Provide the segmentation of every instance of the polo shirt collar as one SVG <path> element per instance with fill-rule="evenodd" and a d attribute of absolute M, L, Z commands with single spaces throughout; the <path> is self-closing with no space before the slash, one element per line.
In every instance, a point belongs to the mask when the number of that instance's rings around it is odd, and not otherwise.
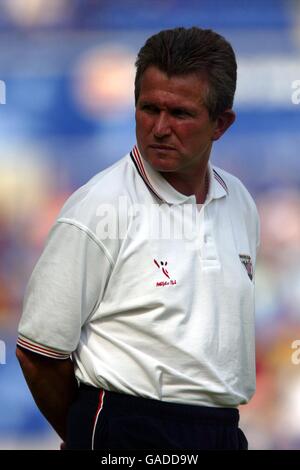
<path fill-rule="evenodd" d="M 167 181 L 158 171 L 154 170 L 150 164 L 143 158 L 136 144 L 130 153 L 130 156 L 135 166 L 137 171 L 151 192 L 163 203 L 173 204 L 192 203 L 196 204 L 195 196 L 193 195 L 187 196 L 179 192 L 171 185 Z M 228 193 L 228 189 L 226 184 L 217 171 L 211 166 L 210 162 L 208 162 L 209 185 L 209 189 L 206 202 L 226 196 Z"/>

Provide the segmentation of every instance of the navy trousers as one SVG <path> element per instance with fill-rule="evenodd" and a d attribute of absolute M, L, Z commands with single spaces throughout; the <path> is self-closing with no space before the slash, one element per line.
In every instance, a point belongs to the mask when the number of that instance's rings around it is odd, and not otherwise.
<path fill-rule="evenodd" d="M 238 428 L 239 412 L 236 408 L 218 408 L 172 403 L 103 390 L 81 384 L 78 394 L 69 411 L 66 447 L 68 450 L 77 449 L 112 450 L 175 450 L 179 451 L 192 450 L 246 450 L 248 446 L 247 440 L 242 431 Z"/>

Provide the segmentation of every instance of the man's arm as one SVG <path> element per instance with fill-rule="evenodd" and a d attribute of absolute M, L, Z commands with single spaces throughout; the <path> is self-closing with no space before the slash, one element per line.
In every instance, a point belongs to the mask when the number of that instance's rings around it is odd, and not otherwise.
<path fill-rule="evenodd" d="M 48 358 L 17 347 L 16 354 L 19 361 L 28 386 L 39 409 L 61 438 L 65 441 L 66 437 L 67 416 L 70 405 L 74 399 L 78 389 L 73 366 L 71 359 L 61 360 Z"/>

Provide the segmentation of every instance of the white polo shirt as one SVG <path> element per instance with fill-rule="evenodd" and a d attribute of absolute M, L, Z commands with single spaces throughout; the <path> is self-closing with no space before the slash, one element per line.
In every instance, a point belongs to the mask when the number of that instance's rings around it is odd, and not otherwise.
<path fill-rule="evenodd" d="M 251 196 L 237 178 L 209 164 L 209 191 L 203 207 L 198 207 L 194 196 L 186 196 L 178 192 L 141 157 L 135 146 L 133 151 L 112 166 L 96 175 L 67 200 L 49 234 L 45 248 L 33 272 L 27 287 L 19 330 L 18 345 L 51 358 L 63 359 L 72 354 L 77 379 L 82 382 L 113 391 L 171 402 L 220 407 L 235 407 L 249 400 L 255 389 L 254 298 L 254 269 L 259 236 L 258 214 Z"/>

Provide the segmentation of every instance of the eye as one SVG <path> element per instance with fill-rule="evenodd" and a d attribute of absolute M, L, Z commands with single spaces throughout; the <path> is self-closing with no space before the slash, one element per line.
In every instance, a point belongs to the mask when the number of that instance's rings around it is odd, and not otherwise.
<path fill-rule="evenodd" d="M 154 114 L 160 111 L 158 109 L 156 106 L 149 104 L 142 104 L 140 107 L 141 110 L 150 114 Z"/>
<path fill-rule="evenodd" d="M 186 118 L 191 116 L 189 112 L 184 109 L 178 108 L 176 108 L 172 110 L 172 115 L 175 117 L 182 118 Z"/>

